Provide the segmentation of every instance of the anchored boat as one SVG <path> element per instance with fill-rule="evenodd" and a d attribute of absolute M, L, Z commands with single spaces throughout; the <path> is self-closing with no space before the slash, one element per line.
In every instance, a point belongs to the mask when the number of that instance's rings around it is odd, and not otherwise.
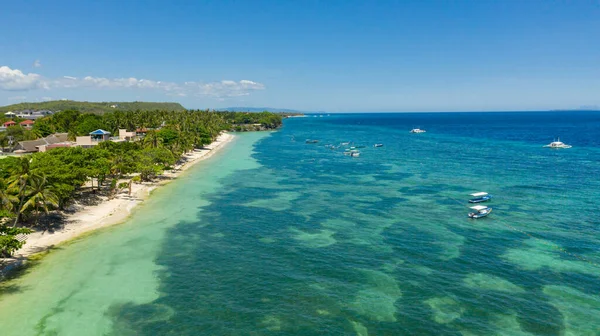
<path fill-rule="evenodd" d="M 565 144 L 559 140 L 561 139 L 559 138 L 555 141 L 554 141 L 549 144 L 543 147 L 556 149 L 567 148 L 572 148 L 572 146 L 570 145 Z"/>
<path fill-rule="evenodd" d="M 319 142 L 319 140 L 307 139 L 306 142 L 308 144 L 314 144 Z"/>
<path fill-rule="evenodd" d="M 374 143 L 374 147 L 383 147 L 383 144 L 379 143 L 375 144 Z"/>
<path fill-rule="evenodd" d="M 427 131 L 417 128 L 413 129 L 409 132 L 412 133 L 424 133 Z"/>
<path fill-rule="evenodd" d="M 474 197 L 475 198 L 469 199 L 468 203 L 478 203 L 485 202 L 492 199 L 493 196 L 489 194 L 486 192 L 476 192 L 469 195 Z"/>
<path fill-rule="evenodd" d="M 479 205 L 476 205 L 469 208 L 475 211 L 469 213 L 467 217 L 475 219 L 488 216 L 492 211 L 492 208 L 485 206 Z"/>
<path fill-rule="evenodd" d="M 358 157 L 360 156 L 360 152 L 358 150 L 354 149 L 346 149 L 343 154 L 352 157 Z"/>

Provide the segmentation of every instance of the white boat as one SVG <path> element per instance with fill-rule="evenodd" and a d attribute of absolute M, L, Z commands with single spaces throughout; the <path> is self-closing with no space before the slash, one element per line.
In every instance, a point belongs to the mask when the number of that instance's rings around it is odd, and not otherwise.
<path fill-rule="evenodd" d="M 374 143 L 374 147 L 383 147 L 383 144 L 379 143 L 375 144 Z"/>
<path fill-rule="evenodd" d="M 354 149 L 346 149 L 344 153 L 344 155 L 346 155 L 352 157 L 358 157 L 360 156 L 360 152 L 358 150 Z"/>
<path fill-rule="evenodd" d="M 491 213 L 492 212 L 492 208 L 485 206 L 479 205 L 476 205 L 469 208 L 475 211 L 468 214 L 469 219 L 470 218 L 471 218 L 475 219 L 485 217 Z"/>
<path fill-rule="evenodd" d="M 552 142 L 549 144 L 543 147 L 557 149 L 566 148 L 570 148 L 573 146 L 565 144 L 562 142 L 561 142 L 559 138 L 557 140 Z"/>
<path fill-rule="evenodd" d="M 478 192 L 470 194 L 470 196 L 474 197 L 474 198 L 468 200 L 469 203 L 478 203 L 487 201 L 492 199 L 493 196 L 489 194 L 486 192 Z"/>
<path fill-rule="evenodd" d="M 427 131 L 417 128 L 413 129 L 409 132 L 412 133 L 424 133 Z"/>

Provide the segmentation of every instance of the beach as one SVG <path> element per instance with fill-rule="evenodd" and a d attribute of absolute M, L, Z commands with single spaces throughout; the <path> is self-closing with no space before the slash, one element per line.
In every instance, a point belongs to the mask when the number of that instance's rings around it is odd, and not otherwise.
<path fill-rule="evenodd" d="M 164 172 L 160 181 L 136 184 L 132 184 L 131 196 L 127 191 L 120 192 L 115 198 L 103 201 L 96 205 L 81 206 L 76 204 L 74 207 L 78 210 L 65 216 L 65 225 L 58 230 L 51 232 L 35 232 L 29 235 L 25 245 L 15 253 L 12 261 L 8 259 L 7 264 L 20 263 L 34 254 L 46 251 L 57 245 L 71 240 L 91 231 L 121 223 L 131 214 L 132 210 L 146 199 L 154 189 L 175 179 L 191 167 L 215 154 L 235 137 L 231 134 L 223 132 L 215 141 L 201 149 L 197 149 L 192 152 L 184 154 L 185 162 L 181 165 L 175 166 L 173 170 Z"/>

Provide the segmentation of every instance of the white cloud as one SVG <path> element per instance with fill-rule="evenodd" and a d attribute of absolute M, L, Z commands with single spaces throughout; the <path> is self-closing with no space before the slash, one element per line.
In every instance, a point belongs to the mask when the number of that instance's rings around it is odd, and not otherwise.
<path fill-rule="evenodd" d="M 51 97 L 42 97 L 40 98 L 39 99 L 39 100 L 44 101 L 51 101 L 54 99 Z"/>
<path fill-rule="evenodd" d="M 50 90 L 55 89 L 75 89 L 80 88 L 103 89 L 123 89 L 158 90 L 172 96 L 185 97 L 189 95 L 200 96 L 208 96 L 216 98 L 224 98 L 244 96 L 248 95 L 253 91 L 266 89 L 264 85 L 250 80 L 242 80 L 238 81 L 228 80 L 206 83 L 191 81 L 180 83 L 159 81 L 133 78 L 109 78 L 88 76 L 81 78 L 70 76 L 64 76 L 54 79 L 46 78 L 36 73 L 24 74 L 18 69 L 13 70 L 3 65 L 0 69 L 0 89 L 12 91 L 42 89 Z"/>
<path fill-rule="evenodd" d="M 238 82 L 230 80 L 223 80 L 223 81 L 211 83 L 203 84 L 197 84 L 199 88 L 198 95 L 206 95 L 220 98 L 229 97 L 245 96 L 250 94 L 250 92 L 258 90 L 262 90 L 266 87 L 262 84 L 248 80 L 242 80 Z"/>
<path fill-rule="evenodd" d="M 33 73 L 25 74 L 21 71 L 17 69 L 12 69 L 6 66 L 0 66 L 0 89 L 8 91 L 23 91 L 41 88 L 45 88 L 45 85 L 41 76 Z"/>
<path fill-rule="evenodd" d="M 42 67 L 42 65 L 40 61 L 41 60 L 35 60 L 34 64 L 33 62 L 33 67 L 37 68 Z"/>

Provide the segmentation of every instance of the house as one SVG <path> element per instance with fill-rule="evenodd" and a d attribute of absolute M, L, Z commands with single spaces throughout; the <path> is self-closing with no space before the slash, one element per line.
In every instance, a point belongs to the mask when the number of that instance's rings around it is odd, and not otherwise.
<path fill-rule="evenodd" d="M 45 152 L 52 149 L 57 148 L 73 147 L 76 144 L 66 141 L 68 142 L 64 142 L 46 145 L 42 145 L 38 147 L 39 152 Z"/>
<path fill-rule="evenodd" d="M 8 121 L 4 123 L 3 122 L 3 127 L 8 128 L 8 127 L 16 125 L 16 122 L 11 120 L 12 121 Z"/>
<path fill-rule="evenodd" d="M 13 118 L 17 115 L 14 112 L 10 111 L 8 112 L 6 112 L 5 115 L 6 118 Z"/>
<path fill-rule="evenodd" d="M 25 120 L 19 123 L 19 125 L 27 129 L 31 129 L 35 121 L 27 119 L 29 120 Z"/>
<path fill-rule="evenodd" d="M 98 144 L 98 142 L 92 142 L 91 136 L 77 136 L 76 139 L 76 146 L 84 148 L 90 148 Z"/>
<path fill-rule="evenodd" d="M 147 133 L 150 130 L 146 128 L 138 128 L 137 130 L 136 128 L 135 134 L 136 132 L 136 136 L 140 137 L 144 137 Z"/>
<path fill-rule="evenodd" d="M 33 120 L 45 117 L 53 114 L 53 112 L 48 110 L 42 110 L 38 111 L 30 110 L 23 110 L 21 111 L 17 111 L 16 116 L 20 118 L 25 119 Z"/>
<path fill-rule="evenodd" d="M 99 129 L 89 133 L 89 136 L 80 136 L 76 137 L 76 145 L 85 148 L 89 148 L 94 146 L 101 142 L 111 140 L 110 136 L 111 133 L 101 129 Z"/>
<path fill-rule="evenodd" d="M 97 142 L 107 141 L 111 139 L 110 138 L 111 133 L 107 131 L 100 129 L 94 131 L 89 133 L 90 137 L 91 135 L 91 140 Z"/>
<path fill-rule="evenodd" d="M 122 141 L 133 141 L 136 136 L 136 132 L 129 132 L 125 129 L 119 129 L 119 140 Z"/>
<path fill-rule="evenodd" d="M 41 151 L 45 151 L 48 145 L 52 145 L 62 143 L 68 143 L 68 133 L 57 133 L 40 139 L 28 141 L 22 141 L 17 144 L 14 148 L 14 152 L 19 153 L 29 153 Z"/>

